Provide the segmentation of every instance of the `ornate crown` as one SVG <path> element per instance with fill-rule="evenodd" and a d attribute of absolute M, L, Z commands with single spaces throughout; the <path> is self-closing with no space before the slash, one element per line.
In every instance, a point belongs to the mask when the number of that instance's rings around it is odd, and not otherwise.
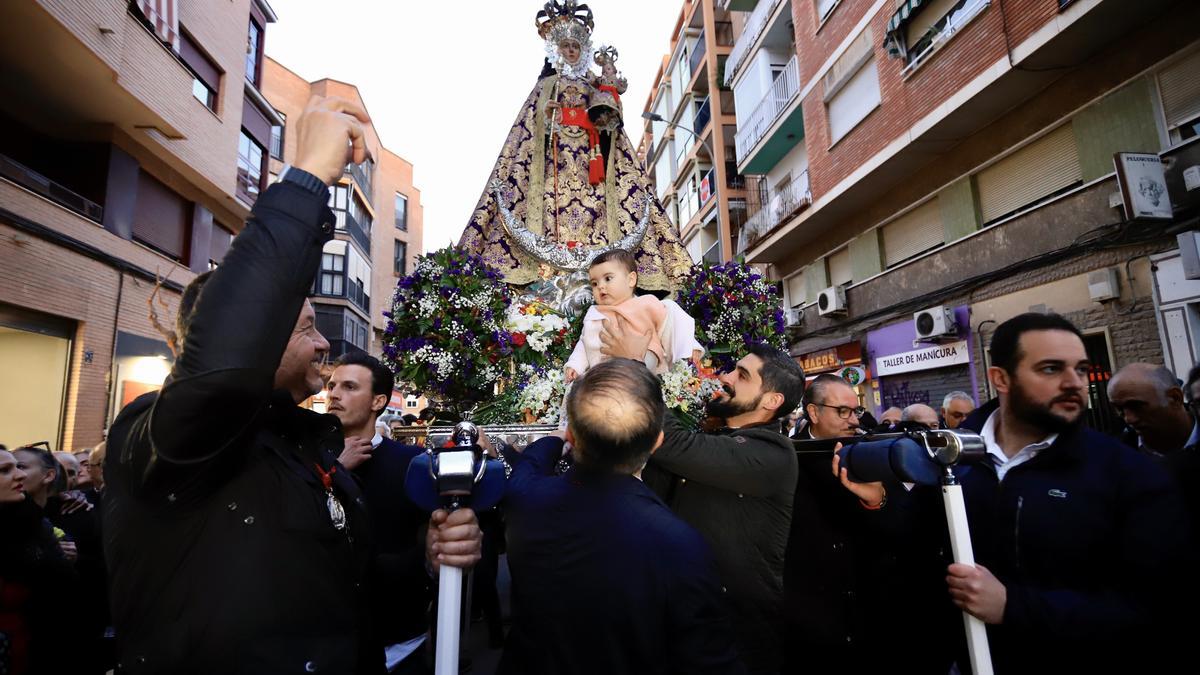
<path fill-rule="evenodd" d="M 619 54 L 616 48 L 610 45 L 603 45 L 594 53 L 594 60 L 598 65 L 603 66 L 607 64 L 612 64 L 615 68 L 615 64 L 618 59 Z"/>
<path fill-rule="evenodd" d="M 550 0 L 536 15 L 535 24 L 541 37 L 557 44 L 567 39 L 573 40 L 583 45 L 589 41 L 594 24 L 592 10 L 585 4 L 577 4 L 575 0 Z"/>

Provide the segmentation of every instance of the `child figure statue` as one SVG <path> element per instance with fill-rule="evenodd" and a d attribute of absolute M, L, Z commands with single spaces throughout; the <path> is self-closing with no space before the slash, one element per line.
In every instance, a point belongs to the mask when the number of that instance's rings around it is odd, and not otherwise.
<path fill-rule="evenodd" d="M 704 350 L 695 338 L 695 321 L 672 300 L 661 301 L 652 295 L 634 296 L 637 280 L 636 263 L 633 254 L 620 248 L 600 254 L 592 261 L 588 273 L 596 304 L 591 306 L 584 318 L 582 333 L 565 367 L 565 380 L 569 383 L 598 363 L 609 358 L 601 353 L 601 335 L 604 320 L 624 320 L 630 329 L 640 334 L 651 333 L 651 339 L 644 359 L 657 375 L 666 372 L 675 361 L 691 359 L 698 365 Z"/>

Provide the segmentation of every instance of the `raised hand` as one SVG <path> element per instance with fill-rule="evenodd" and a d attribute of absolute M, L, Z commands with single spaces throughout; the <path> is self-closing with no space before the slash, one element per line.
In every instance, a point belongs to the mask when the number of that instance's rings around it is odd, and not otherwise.
<path fill-rule="evenodd" d="M 293 166 L 319 178 L 329 186 L 343 174 L 347 163 L 361 163 L 369 157 L 363 126 L 370 121 L 366 111 L 354 102 L 336 97 L 322 97 L 314 95 L 308 102 L 305 110 L 297 122 L 298 148 Z"/>

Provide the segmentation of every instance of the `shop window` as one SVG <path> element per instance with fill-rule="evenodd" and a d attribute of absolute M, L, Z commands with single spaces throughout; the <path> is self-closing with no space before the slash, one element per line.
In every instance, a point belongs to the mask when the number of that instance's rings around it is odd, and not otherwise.
<path fill-rule="evenodd" d="M 0 387 L 0 442 L 11 448 L 21 445 L 47 441 L 54 450 L 61 449 L 62 418 L 68 381 L 70 356 L 75 324 L 64 319 L 0 304 L 0 366 L 16 386 Z"/>

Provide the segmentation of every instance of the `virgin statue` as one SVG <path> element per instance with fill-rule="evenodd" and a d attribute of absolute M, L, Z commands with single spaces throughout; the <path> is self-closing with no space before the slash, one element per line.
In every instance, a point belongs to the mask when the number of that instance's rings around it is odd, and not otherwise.
<path fill-rule="evenodd" d="M 573 0 L 551 0 L 538 14 L 535 23 L 545 44 L 547 58 L 542 73 L 519 112 L 459 245 L 478 253 L 513 286 L 582 274 L 585 288 L 587 263 L 603 250 L 620 247 L 635 253 L 640 288 L 656 291 L 672 291 L 690 267 L 692 262 L 655 196 L 647 174 L 621 124 L 621 97 L 626 85 L 616 72 L 617 51 L 609 46 L 594 52 L 590 35 L 594 24 L 590 8 Z M 603 70 L 599 75 L 591 70 L 598 61 Z"/>

